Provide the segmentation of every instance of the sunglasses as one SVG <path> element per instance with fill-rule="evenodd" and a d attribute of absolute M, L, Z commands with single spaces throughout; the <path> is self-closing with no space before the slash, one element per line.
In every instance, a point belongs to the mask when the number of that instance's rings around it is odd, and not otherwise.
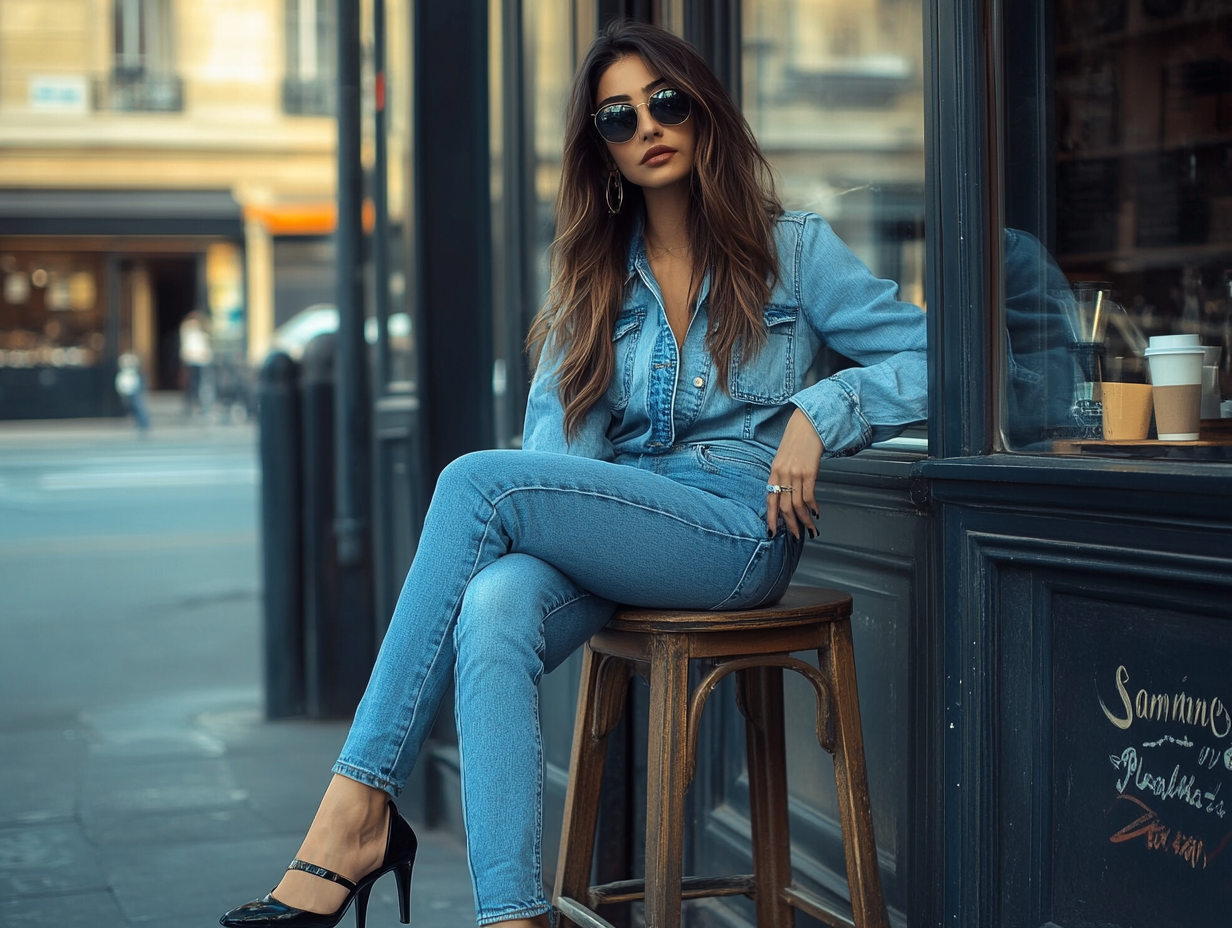
<path fill-rule="evenodd" d="M 646 103 L 636 105 L 629 103 L 612 103 L 601 107 L 593 116 L 596 128 L 603 139 L 610 143 L 618 144 L 632 140 L 637 133 L 638 123 L 637 107 L 646 106 L 651 117 L 661 125 L 670 126 L 680 125 L 687 120 L 691 112 L 691 102 L 688 96 L 677 90 L 666 88 L 652 93 Z"/>

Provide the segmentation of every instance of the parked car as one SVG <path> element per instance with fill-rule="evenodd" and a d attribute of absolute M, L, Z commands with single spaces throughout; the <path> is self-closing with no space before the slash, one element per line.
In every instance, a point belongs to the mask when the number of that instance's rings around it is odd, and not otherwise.
<path fill-rule="evenodd" d="M 297 363 L 302 360 L 304 350 L 309 342 L 319 335 L 338 331 L 339 315 L 335 305 L 321 303 L 312 305 L 297 313 L 274 331 L 270 349 L 283 351 Z M 400 312 L 389 315 L 388 333 L 392 351 L 410 353 L 411 321 L 409 314 Z M 377 340 L 377 324 L 375 318 L 367 318 L 364 327 L 365 340 L 370 345 L 375 345 Z"/>

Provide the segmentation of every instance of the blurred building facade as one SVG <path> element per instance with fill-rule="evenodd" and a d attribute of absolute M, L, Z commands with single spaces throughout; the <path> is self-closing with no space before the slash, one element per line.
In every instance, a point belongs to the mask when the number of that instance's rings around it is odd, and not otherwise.
<path fill-rule="evenodd" d="M 111 384 L 118 355 L 130 350 L 140 355 L 147 384 L 156 390 L 182 387 L 178 349 L 178 326 L 191 311 L 209 318 L 220 392 L 264 354 L 274 327 L 308 305 L 333 300 L 334 81 L 331 2 L 315 0 L 0 0 L 0 276 L 0 419 L 95 415 L 118 411 Z M 390 139 L 397 152 L 399 123 Z"/>
<path fill-rule="evenodd" d="M 740 103 L 774 168 L 785 206 L 817 210 L 876 274 L 898 283 L 900 299 L 929 307 L 929 423 L 850 458 L 823 461 L 817 483 L 823 536 L 807 543 L 797 579 L 852 591 L 869 782 L 883 883 L 893 925 L 1211 925 L 1232 907 L 1231 856 L 1186 857 L 1136 832 L 1117 783 L 1127 725 L 1150 726 L 1153 771 L 1200 778 L 1214 794 L 1232 769 L 1232 736 L 1220 725 L 1198 771 L 1179 734 L 1130 709 L 1126 673 L 1147 693 L 1226 692 L 1232 583 L 1232 471 L 1226 425 L 1199 443 L 1052 442 L 1014 384 L 1050 381 L 1026 359 L 1094 345 L 1053 341 L 1052 282 L 1103 281 L 1148 334 L 1199 333 L 1232 356 L 1232 171 L 1232 7 L 1227 0 L 396 0 L 387 4 L 387 73 L 365 78 L 362 159 L 372 182 L 372 101 L 388 101 L 388 194 L 364 218 L 389 246 L 383 275 L 369 253 L 352 270 L 364 274 L 369 310 L 387 293 L 389 361 L 371 371 L 375 468 L 370 514 L 376 578 L 373 617 L 346 601 L 339 620 L 386 627 L 439 468 L 466 450 L 518 446 L 529 371 L 522 340 L 546 293 L 567 86 L 597 28 L 622 16 L 662 24 L 695 43 Z M 173 385 L 177 320 L 198 307 L 239 356 L 260 360 L 275 324 L 332 295 L 333 149 L 329 3 L 316 0 L 0 0 L 0 415 L 42 415 L 34 400 L 58 395 L 106 412 L 115 355 L 137 349 L 155 385 Z M 835 782 L 815 738 L 812 691 L 789 680 L 785 704 L 795 880 L 828 902 L 831 925 L 850 918 Z M 684 843 L 691 873 L 749 872 L 750 815 L 741 718 L 732 699 L 708 707 Z M 641 871 L 647 689 L 635 683 L 601 815 L 600 877 L 625 880 Z M 580 659 L 575 656 L 541 683 L 547 867 L 563 807 Z M 457 750 L 446 717 L 405 795 L 408 806 L 459 830 Z M 1179 809 L 1165 806 L 1169 824 L 1224 848 L 1223 811 Z M 692 908 L 688 925 L 753 924 L 752 904 L 734 897 Z M 821 378 L 849 362 L 823 353 L 810 373 Z M 1025 268 L 1011 260 L 1013 239 L 1034 244 Z M 611 923 L 638 924 L 626 904 Z M 1068 407 L 1075 384 L 1056 379 Z"/>

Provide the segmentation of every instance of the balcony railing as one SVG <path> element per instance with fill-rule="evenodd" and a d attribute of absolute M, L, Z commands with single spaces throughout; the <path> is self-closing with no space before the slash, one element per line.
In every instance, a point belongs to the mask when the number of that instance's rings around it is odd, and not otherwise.
<path fill-rule="evenodd" d="M 282 90 L 283 112 L 290 115 L 321 116 L 332 116 L 335 112 L 335 92 L 333 79 L 315 79 L 307 80 L 288 77 L 283 79 Z"/>
<path fill-rule="evenodd" d="M 184 99 L 183 80 L 177 76 L 117 70 L 108 77 L 95 82 L 94 93 L 96 110 L 163 112 L 182 112 Z"/>

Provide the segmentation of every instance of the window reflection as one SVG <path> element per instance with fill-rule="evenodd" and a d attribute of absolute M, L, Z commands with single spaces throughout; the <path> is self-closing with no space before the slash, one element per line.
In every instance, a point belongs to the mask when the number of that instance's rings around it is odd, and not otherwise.
<path fill-rule="evenodd" d="M 915 0 L 760 0 L 743 4 L 743 109 L 776 173 L 785 207 L 819 212 L 876 274 L 899 282 L 899 298 L 924 307 L 922 25 L 922 4 Z"/>
<path fill-rule="evenodd" d="M 548 251 L 554 236 L 554 207 L 559 184 L 566 101 L 576 65 L 594 37 L 596 27 L 595 4 L 586 0 L 525 0 L 520 4 L 490 4 L 492 70 L 490 135 L 492 156 L 495 369 L 493 375 L 498 446 L 519 445 L 530 372 L 523 345 L 531 320 L 546 298 L 549 285 Z"/>
<path fill-rule="evenodd" d="M 786 207 L 820 213 L 876 275 L 899 282 L 899 299 L 924 307 L 923 25 L 921 0 L 747 0 L 743 5 L 742 108 L 775 172 L 779 194 Z M 838 817 L 834 781 L 816 774 L 825 768 L 815 735 L 810 711 L 787 713 L 787 759 L 793 798 L 824 815 Z M 865 737 L 869 756 L 895 756 L 904 750 L 905 729 L 888 723 Z M 876 820 L 878 849 L 892 855 L 900 846 L 900 836 L 893 819 Z M 820 378 L 850 364 L 844 359 L 824 351 L 809 376 Z M 870 790 L 890 796 L 895 787 L 870 768 Z M 891 882 L 886 887 L 892 905 L 897 904 L 897 885 Z M 798 683 L 786 680 L 788 694 Z"/>
<path fill-rule="evenodd" d="M 1232 395 L 1232 7 L 1218 0 L 1058 0 L 1006 6 L 1006 30 L 1003 42 L 1005 86 L 1005 223 L 1040 240 L 1067 293 L 1044 287 L 1029 310 L 1010 307 L 1011 258 L 1006 252 L 1007 404 L 1003 428 L 1009 447 L 1087 453 L 1172 454 L 1177 443 L 1156 441 L 1157 422 L 1143 438 L 1110 444 L 1103 433 L 1104 383 L 1150 381 L 1149 338 L 1182 336 L 1207 350 L 1199 401 L 1209 456 L 1218 456 L 1230 442 L 1218 419 L 1221 398 Z M 1050 333 L 1057 358 L 1069 352 L 1072 363 L 1036 364 L 1051 400 L 1072 396 L 1070 416 L 1014 420 L 1019 360 L 1013 320 L 1037 329 L 1059 300 L 1075 331 Z M 1093 293 L 1105 311 L 1097 321 Z"/>

